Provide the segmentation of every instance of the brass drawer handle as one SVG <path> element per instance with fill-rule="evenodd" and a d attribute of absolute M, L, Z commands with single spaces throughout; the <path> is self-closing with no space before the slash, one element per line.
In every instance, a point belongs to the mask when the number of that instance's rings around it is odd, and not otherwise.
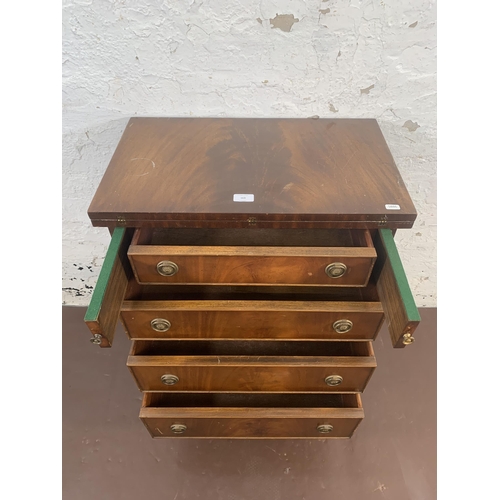
<path fill-rule="evenodd" d="M 346 333 L 350 331 L 352 329 L 353 325 L 353 323 L 349 320 L 344 319 L 334 322 L 332 326 L 335 331 L 336 332 L 340 334 Z"/>
<path fill-rule="evenodd" d="M 325 272 L 330 278 L 339 278 L 343 276 L 347 270 L 347 266 L 342 263 L 337 262 L 326 265 Z"/>
<path fill-rule="evenodd" d="M 402 338 L 403 338 L 402 343 L 405 345 L 409 345 L 413 343 L 414 343 L 415 340 L 411 333 L 405 333 Z"/>
<path fill-rule="evenodd" d="M 99 334 L 94 334 L 92 338 L 90 340 L 91 343 L 96 345 L 100 345 L 102 341 L 102 336 Z"/>
<path fill-rule="evenodd" d="M 337 386 L 341 384 L 343 380 L 343 377 L 339 375 L 330 375 L 325 378 L 325 383 L 329 386 Z"/>
<path fill-rule="evenodd" d="M 156 318 L 151 321 L 151 325 L 152 329 L 158 332 L 165 332 L 169 330 L 171 326 L 171 324 L 168 320 L 161 318 Z"/>
<path fill-rule="evenodd" d="M 179 270 L 178 266 L 174 262 L 168 261 L 162 261 L 157 264 L 157 271 L 160 275 L 165 276 L 171 276 L 175 275 L 178 271 Z"/>
<path fill-rule="evenodd" d="M 179 378 L 177 376 L 170 374 L 165 374 L 161 376 L 161 382 L 166 385 L 174 385 L 179 382 Z"/>
<path fill-rule="evenodd" d="M 187 426 L 182 424 L 172 424 L 170 427 L 172 433 L 176 434 L 180 434 L 184 433 L 187 429 Z"/>
<path fill-rule="evenodd" d="M 317 426 L 317 431 L 320 433 L 325 433 L 323 434 L 329 433 L 333 431 L 333 426 L 329 424 L 322 424 Z"/>

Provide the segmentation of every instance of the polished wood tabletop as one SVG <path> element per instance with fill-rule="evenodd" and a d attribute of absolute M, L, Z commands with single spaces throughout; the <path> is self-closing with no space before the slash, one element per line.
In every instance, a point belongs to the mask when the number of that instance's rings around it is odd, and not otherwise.
<path fill-rule="evenodd" d="M 94 226 L 139 225 L 210 227 L 328 227 L 372 228 L 377 227 L 411 227 L 416 217 L 416 211 L 377 122 L 373 119 L 257 119 L 235 118 L 131 118 L 128 123 L 118 146 L 104 175 L 88 211 Z"/>

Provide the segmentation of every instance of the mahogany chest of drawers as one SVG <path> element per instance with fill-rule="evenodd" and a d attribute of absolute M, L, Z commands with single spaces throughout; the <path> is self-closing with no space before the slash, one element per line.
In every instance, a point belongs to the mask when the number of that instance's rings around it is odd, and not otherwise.
<path fill-rule="evenodd" d="M 88 211 L 93 226 L 107 226 L 113 236 L 85 318 L 95 344 L 110 348 L 119 318 L 132 342 L 127 364 L 135 382 L 144 395 L 139 415 L 152 437 L 233 438 L 349 438 L 364 417 L 361 397 L 377 365 L 372 344 L 385 318 L 394 348 L 413 343 L 413 333 L 420 320 L 393 238 L 396 229 L 411 228 L 417 213 L 375 119 L 287 119 L 131 118 Z"/>

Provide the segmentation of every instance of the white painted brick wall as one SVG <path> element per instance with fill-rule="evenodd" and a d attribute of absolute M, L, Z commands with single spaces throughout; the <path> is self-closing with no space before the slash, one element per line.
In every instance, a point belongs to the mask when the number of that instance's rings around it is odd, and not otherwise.
<path fill-rule="evenodd" d="M 418 306 L 436 306 L 436 9 L 434 0 L 278 0 L 265 2 L 254 0 L 167 0 L 163 1 L 99 0 L 63 0 L 63 300 L 65 304 L 86 305 L 101 266 L 109 239 L 108 230 L 91 227 L 86 210 L 129 117 L 134 115 L 145 116 L 323 117 L 364 117 L 377 118 L 419 213 L 413 229 L 398 231 L 397 241 Z"/>

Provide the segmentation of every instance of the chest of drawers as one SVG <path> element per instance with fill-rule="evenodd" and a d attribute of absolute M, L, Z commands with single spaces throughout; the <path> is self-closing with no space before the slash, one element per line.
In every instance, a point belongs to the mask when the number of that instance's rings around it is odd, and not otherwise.
<path fill-rule="evenodd" d="M 371 344 L 386 319 L 393 346 L 401 349 L 410 344 L 420 319 L 393 239 L 396 229 L 412 227 L 417 214 L 376 121 L 372 120 L 132 118 L 128 124 L 88 211 L 93 225 L 110 228 L 111 242 L 85 318 L 92 334 L 91 341 L 102 347 L 111 347 L 118 319 L 132 342 L 127 367 L 144 396 L 139 415 L 152 437 L 233 438 L 349 438 L 364 416 L 361 397 L 377 365 Z"/>

